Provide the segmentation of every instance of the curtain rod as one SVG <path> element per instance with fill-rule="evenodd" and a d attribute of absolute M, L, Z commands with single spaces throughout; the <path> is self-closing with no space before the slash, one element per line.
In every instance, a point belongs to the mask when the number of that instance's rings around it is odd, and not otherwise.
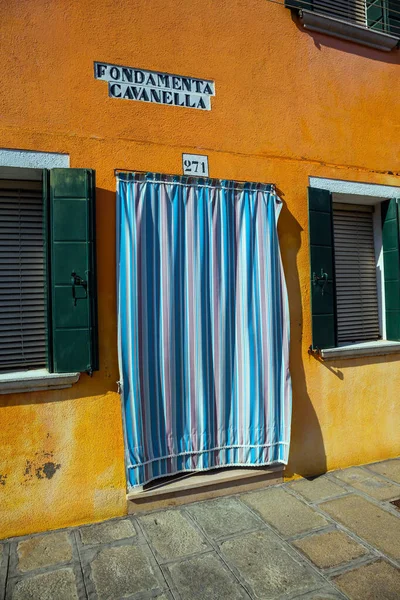
<path fill-rule="evenodd" d="M 183 177 L 195 179 L 223 180 L 223 178 L 208 177 L 192 175 L 174 174 L 156 173 L 163 176 L 168 177 L 177 177 L 181 178 Z M 151 171 L 145 170 L 131 169 L 120 169 L 116 168 L 114 171 L 114 176 L 118 177 L 119 174 L 124 173 L 142 173 L 140 174 L 154 173 Z M 257 182 L 253 181 L 245 180 L 238 180 L 228 180 L 236 183 L 243 184 L 263 185 L 267 185 L 271 186 L 272 191 L 276 191 L 276 187 L 274 183 Z M 162 179 L 161 181 L 154 181 L 157 183 L 163 183 Z M 171 182 L 177 184 L 178 182 Z"/>

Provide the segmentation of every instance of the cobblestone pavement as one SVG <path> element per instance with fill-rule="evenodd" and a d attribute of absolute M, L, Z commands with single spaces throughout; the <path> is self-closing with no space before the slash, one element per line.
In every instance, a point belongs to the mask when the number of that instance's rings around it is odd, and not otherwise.
<path fill-rule="evenodd" d="M 0 541 L 0 598 L 16 600 L 104 600 L 108 599 L 209 600 L 277 599 L 330 600 L 348 598 L 358 600 L 400 600 L 400 511 L 389 501 L 400 498 L 400 458 L 364 466 L 337 471 L 312 480 L 302 480 L 246 493 L 112 520 L 98 524 Z"/>

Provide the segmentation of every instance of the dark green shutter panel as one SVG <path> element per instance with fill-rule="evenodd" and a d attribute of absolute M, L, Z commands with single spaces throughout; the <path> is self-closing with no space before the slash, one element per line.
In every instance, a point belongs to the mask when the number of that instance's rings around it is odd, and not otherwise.
<path fill-rule="evenodd" d="M 399 206 L 396 198 L 382 203 L 382 233 L 384 264 L 385 296 L 386 336 L 388 340 L 396 341 L 400 341 L 400 258 L 399 229 Z"/>
<path fill-rule="evenodd" d="M 313 6 L 313 0 L 285 0 L 285 5 L 287 8 L 300 9 L 305 9 L 312 10 Z"/>
<path fill-rule="evenodd" d="M 387 18 L 388 22 L 388 31 L 393 35 L 400 38 L 400 0 L 388 0 L 387 4 L 388 4 Z"/>
<path fill-rule="evenodd" d="M 51 343 L 53 363 L 52 368 L 55 373 L 91 371 L 98 369 L 96 274 L 95 247 L 95 184 L 93 171 L 84 169 L 52 169 L 50 173 L 50 189 L 49 208 L 50 266 L 52 321 Z"/>
<path fill-rule="evenodd" d="M 336 347 L 336 310 L 334 264 L 333 231 L 332 198 L 329 191 L 309 187 L 308 192 L 309 224 L 310 262 L 311 270 L 311 296 L 312 318 L 312 349 L 323 349 Z"/>

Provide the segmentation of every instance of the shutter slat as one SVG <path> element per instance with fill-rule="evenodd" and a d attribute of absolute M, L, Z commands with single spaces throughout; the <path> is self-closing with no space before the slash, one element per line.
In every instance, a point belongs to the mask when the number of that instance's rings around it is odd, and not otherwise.
<path fill-rule="evenodd" d="M 9 312 L 7 318 L 0 318 L 0 325 L 5 326 L 8 324 L 17 323 L 17 322 L 21 323 L 21 321 L 32 322 L 41 322 L 45 323 L 45 319 L 40 310 L 36 311 L 32 310 L 23 313 Z"/>
<path fill-rule="evenodd" d="M 11 355 L 22 355 L 22 359 L 29 357 L 37 358 L 37 355 L 39 350 L 43 352 L 45 351 L 45 343 L 39 344 L 38 348 L 31 347 L 27 347 L 25 352 L 23 345 L 13 347 L 9 347 L 5 346 L 4 347 L 0 346 L 0 351 L 3 353 L 7 353 L 8 359 L 13 357 Z"/>
<path fill-rule="evenodd" d="M 24 354 L 26 355 L 19 360 L 18 361 L 18 357 L 13 356 L 8 360 L 2 364 L 2 371 L 14 371 L 18 369 L 33 368 L 38 368 L 43 366 L 42 360 L 35 358 L 35 355 L 29 354 L 30 355 Z M 27 368 L 27 364 L 29 365 Z"/>
<path fill-rule="evenodd" d="M 0 338 L 0 347 L 7 347 L 11 348 L 18 347 L 34 347 L 37 345 L 41 345 L 45 344 L 45 337 L 44 333 L 40 334 L 37 332 L 33 332 L 29 337 L 23 336 L 23 338 L 19 338 L 18 335 L 14 334 L 8 337 L 4 337 Z"/>
<path fill-rule="evenodd" d="M 373 314 L 365 315 L 365 314 L 360 318 L 353 314 L 354 315 L 349 315 L 345 318 L 341 318 L 340 322 L 339 327 L 349 326 L 353 326 L 355 329 L 361 325 L 365 324 L 366 328 L 368 326 L 375 327 L 376 323 Z"/>
<path fill-rule="evenodd" d="M 20 340 L 16 334 L 14 337 L 4 338 L 0 338 L 0 349 L 7 348 L 7 350 L 16 350 L 19 348 L 33 348 L 45 346 L 45 336 L 39 337 L 38 335 L 34 338 L 27 339 L 25 338 Z"/>
<path fill-rule="evenodd" d="M 44 323 L 44 319 L 42 319 L 37 322 L 33 322 L 32 320 L 26 321 L 29 325 L 32 335 L 35 336 L 35 339 L 38 339 L 37 335 L 41 335 L 41 331 L 43 328 Z M 19 331 L 20 322 L 16 321 L 10 324 L 9 329 L 7 333 L 0 333 L 0 340 L 3 340 L 9 336 L 10 332 Z"/>
<path fill-rule="evenodd" d="M 338 302 L 338 306 L 343 307 L 347 307 L 349 312 L 364 309 L 364 311 L 368 312 L 369 310 L 374 311 L 378 305 L 378 303 L 376 302 L 363 303 L 359 302 L 355 303 L 348 303 L 341 301 L 342 302 Z"/>
<path fill-rule="evenodd" d="M 375 294 L 376 287 L 372 285 L 370 286 L 364 286 L 360 287 L 356 290 L 349 287 L 342 290 L 337 296 L 337 298 L 343 300 L 343 301 L 361 298 L 361 291 L 363 296 L 366 294 L 367 296 Z"/>
<path fill-rule="evenodd" d="M 353 210 L 342 210 L 333 204 L 333 213 L 335 256 L 338 342 L 361 341 L 378 339 L 380 335 L 375 256 L 372 213 Z"/>
<path fill-rule="evenodd" d="M 0 372 L 20 368 L 46 366 L 45 276 L 44 263 L 44 248 L 42 182 L 0 180 Z"/>

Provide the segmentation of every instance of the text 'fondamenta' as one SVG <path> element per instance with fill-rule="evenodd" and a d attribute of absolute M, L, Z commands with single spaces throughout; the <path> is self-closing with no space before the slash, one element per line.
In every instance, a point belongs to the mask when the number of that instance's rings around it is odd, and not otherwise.
<path fill-rule="evenodd" d="M 215 86 L 214 81 L 134 68 L 104 63 L 94 62 L 95 78 L 108 82 L 109 97 L 131 100 L 205 110 L 211 110 L 211 96 L 215 96 Z"/>

